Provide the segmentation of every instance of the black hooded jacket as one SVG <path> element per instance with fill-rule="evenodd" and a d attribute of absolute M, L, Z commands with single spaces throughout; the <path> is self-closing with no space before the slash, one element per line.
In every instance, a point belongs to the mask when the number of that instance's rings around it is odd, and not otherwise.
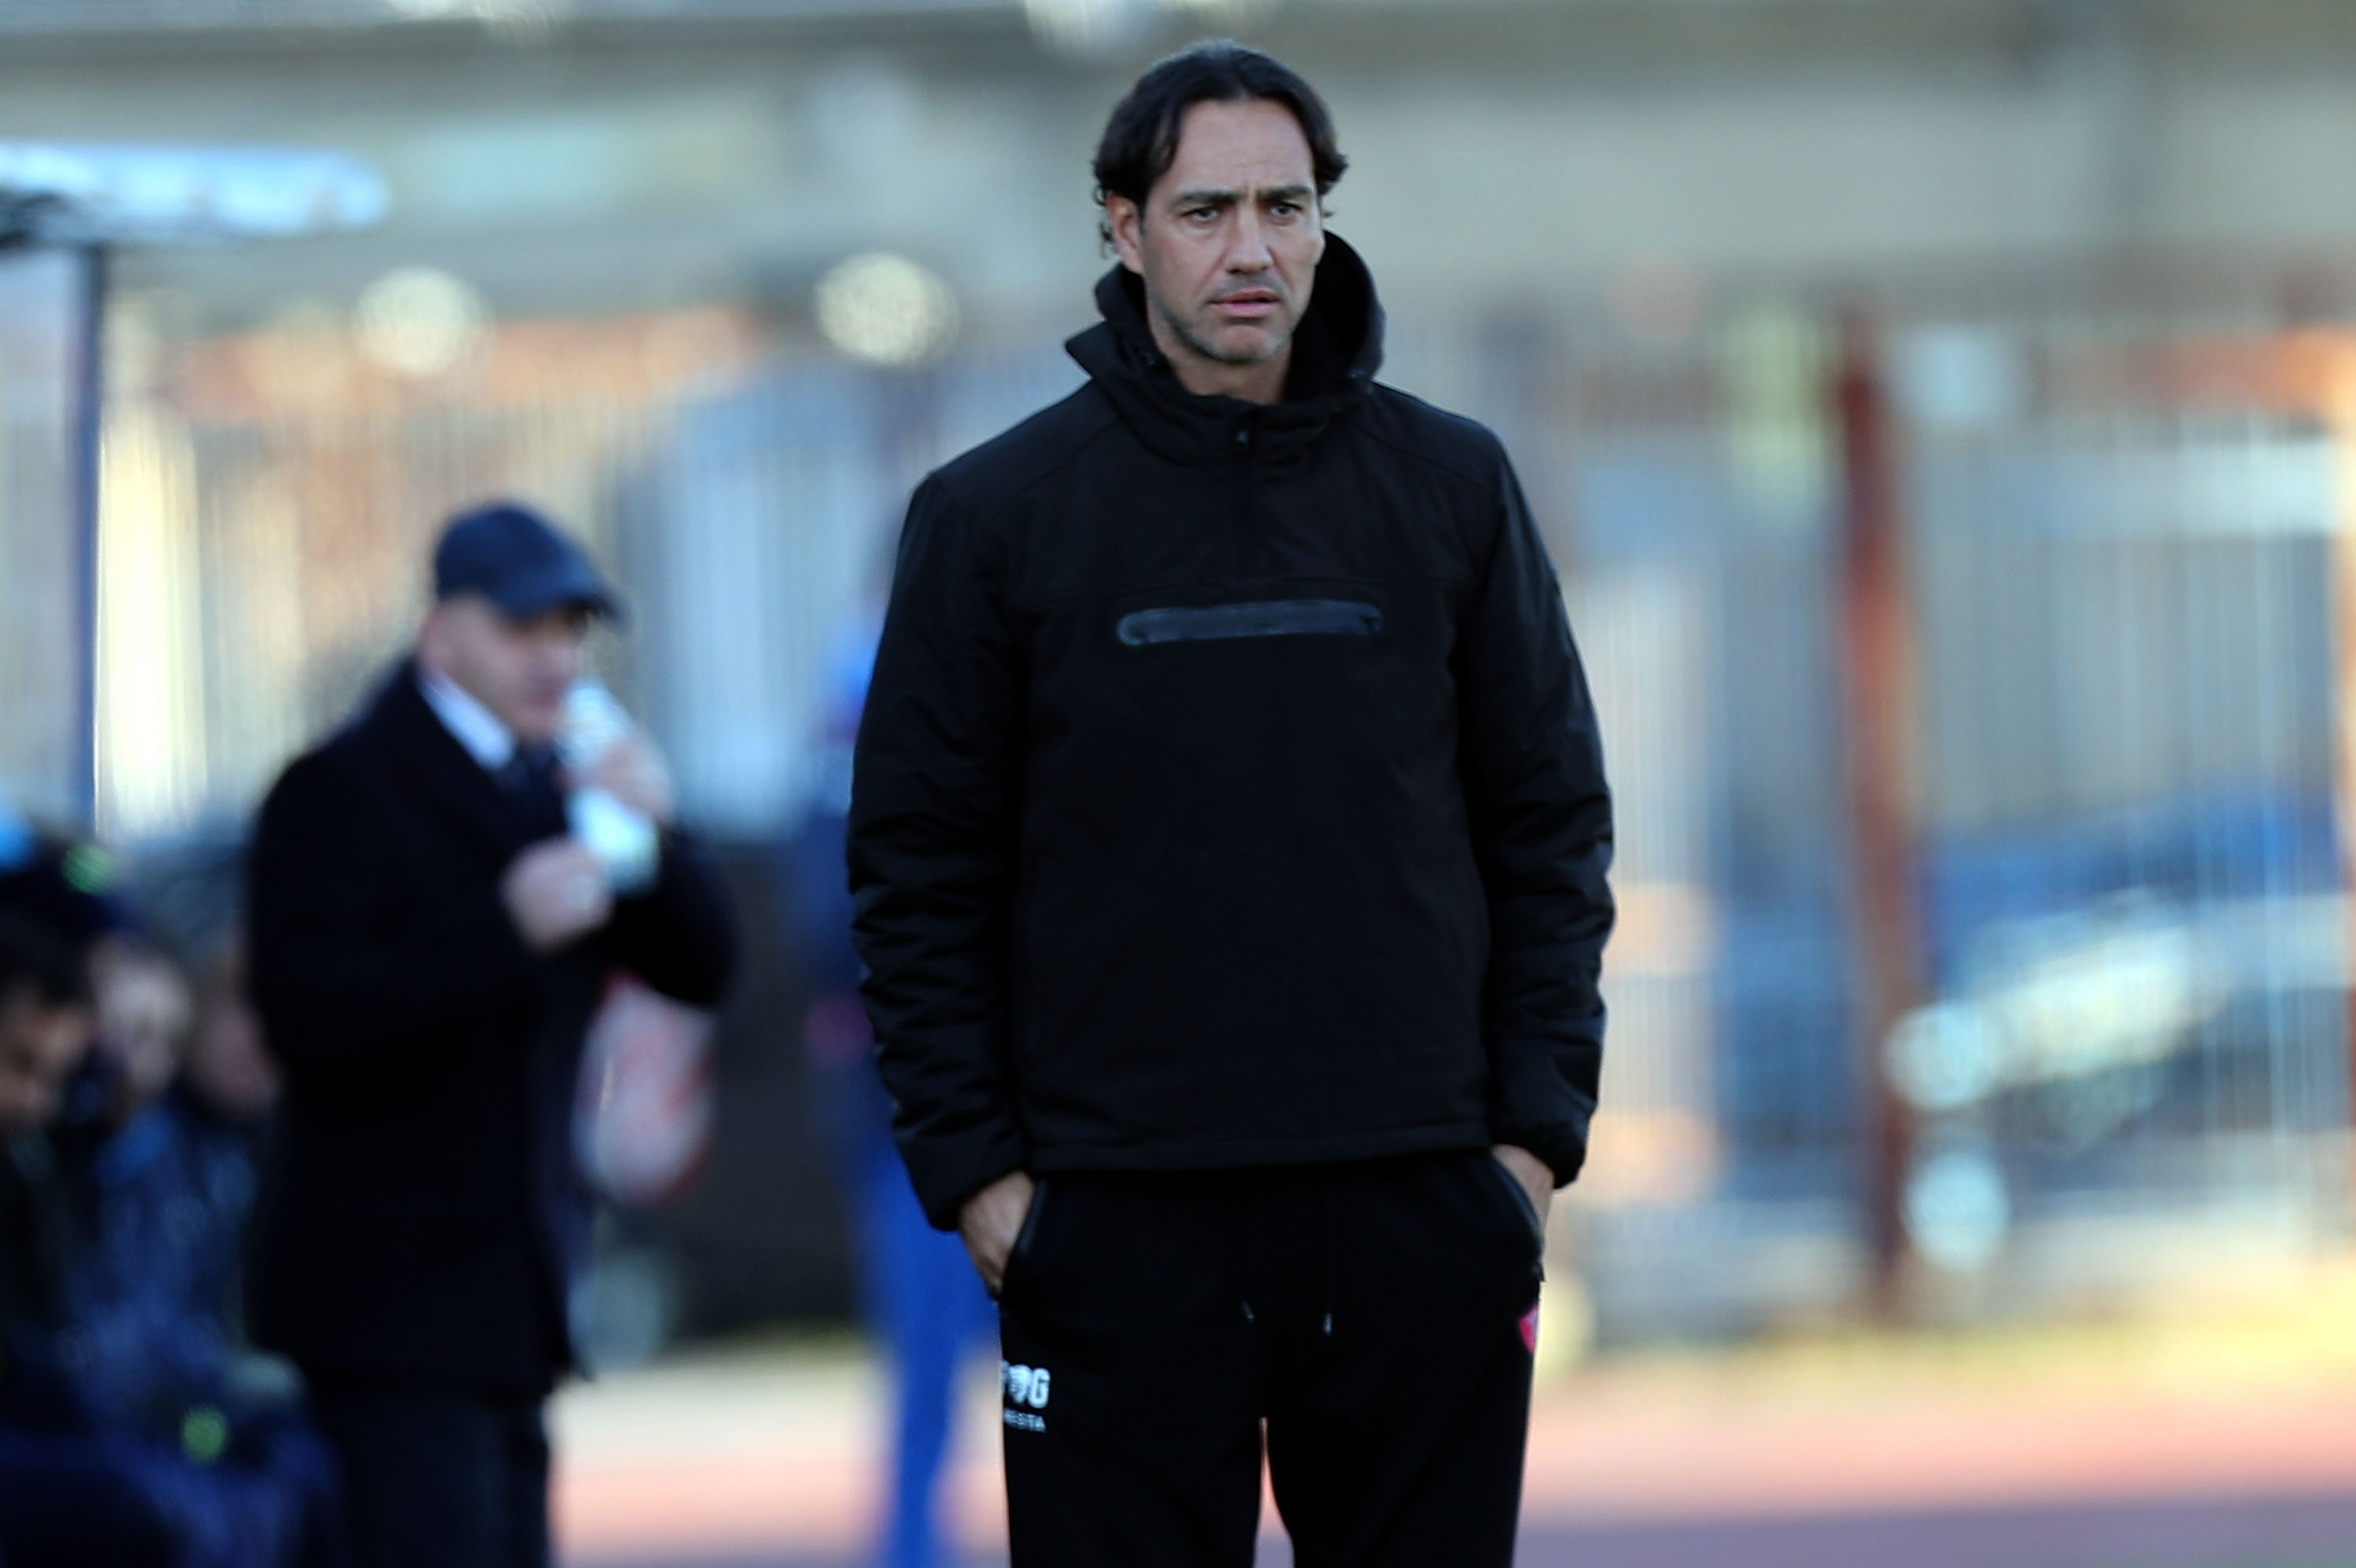
<path fill-rule="evenodd" d="M 1518 1143 L 1569 1180 L 1582 1161 L 1601 1053 L 1598 965 L 1610 924 L 1611 816 L 1592 710 L 1556 581 L 1504 451 L 1489 431 L 1375 382 L 1383 319 L 1364 264 L 1330 236 L 1280 405 L 1187 393 L 1152 343 L 1136 280 L 1116 267 L 1097 290 L 1105 321 L 1067 346 L 1092 379 L 1078 391 L 927 477 L 913 498 L 858 748 L 849 854 L 867 998 L 904 1157 L 932 1222 L 952 1227 L 965 1198 L 1006 1172 L 1260 1168 Z"/>

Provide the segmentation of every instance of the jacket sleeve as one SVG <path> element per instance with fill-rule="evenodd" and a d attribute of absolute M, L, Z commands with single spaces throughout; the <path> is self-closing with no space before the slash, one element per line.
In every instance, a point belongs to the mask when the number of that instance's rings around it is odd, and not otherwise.
<path fill-rule="evenodd" d="M 737 965 L 737 933 L 724 882 L 700 845 L 686 834 L 668 829 L 663 835 L 657 880 L 640 895 L 617 901 L 606 938 L 608 955 L 657 991 L 693 1007 L 713 1008 L 722 1000 Z"/>
<path fill-rule="evenodd" d="M 388 874 L 383 827 L 343 767 L 327 754 L 315 754 L 292 766 L 264 803 L 248 867 L 251 988 L 271 1051 L 292 1070 L 359 1068 L 463 1036 L 487 1012 L 530 1006 L 538 993 L 539 968 L 493 886 L 397 921 L 384 906 Z"/>
<path fill-rule="evenodd" d="M 1614 839 L 1595 715 L 1556 578 L 1515 477 L 1499 451 L 1494 542 L 1460 635 L 1455 657 L 1462 722 L 1462 762 L 1469 816 L 1490 913 L 1491 944 L 1484 991 L 1484 1035 L 1489 1061 L 1488 1114 L 1493 1142 L 1525 1147 L 1552 1168 L 1559 1185 L 1573 1179 L 1584 1159 L 1589 1124 L 1596 1105 L 1605 1011 L 1599 987 L 1601 954 L 1615 913 L 1607 880 Z"/>
<path fill-rule="evenodd" d="M 989 587 L 968 527 L 936 475 L 916 491 L 902 537 L 895 580 L 857 742 L 847 850 L 863 996 L 878 1043 L 879 1069 L 894 1104 L 894 1132 L 926 1212 L 936 1227 L 952 1229 L 967 1197 L 1028 1162 L 1028 1147 L 1007 1085 L 1007 932 L 1013 885 L 1023 692 L 1020 650 Z"/>

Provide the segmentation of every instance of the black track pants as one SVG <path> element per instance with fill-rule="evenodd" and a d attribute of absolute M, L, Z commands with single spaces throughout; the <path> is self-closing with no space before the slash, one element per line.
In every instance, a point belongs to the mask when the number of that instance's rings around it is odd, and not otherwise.
<path fill-rule="evenodd" d="M 1052 1176 L 1044 1180 L 1007 1272 L 1001 1304 L 1004 1439 L 1013 1568 L 1240 1568 L 1253 1561 L 1264 1432 L 1274 1495 L 1301 1568 L 1505 1568 L 1511 1563 L 1526 1429 L 1541 1242 L 1526 1198 L 1485 1150 L 1273 1172 Z"/>

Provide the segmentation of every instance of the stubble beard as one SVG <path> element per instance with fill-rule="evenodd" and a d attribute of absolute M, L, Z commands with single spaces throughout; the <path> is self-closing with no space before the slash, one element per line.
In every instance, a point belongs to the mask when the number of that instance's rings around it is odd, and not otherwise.
<path fill-rule="evenodd" d="M 1243 353 L 1219 348 L 1184 319 L 1158 299 L 1151 301 L 1153 312 L 1172 337 L 1205 360 L 1231 367 L 1247 367 L 1264 364 L 1276 357 L 1289 344 L 1298 325 L 1297 317 L 1287 317 L 1282 332 L 1267 340 L 1264 349 Z"/>

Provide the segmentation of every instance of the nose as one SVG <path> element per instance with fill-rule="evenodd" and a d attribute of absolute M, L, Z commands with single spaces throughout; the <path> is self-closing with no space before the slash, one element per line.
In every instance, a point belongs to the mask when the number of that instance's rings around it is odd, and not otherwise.
<path fill-rule="evenodd" d="M 1232 273 L 1257 274 L 1268 271 L 1273 262 L 1260 215 L 1248 206 L 1239 210 L 1226 260 L 1226 270 Z"/>
<path fill-rule="evenodd" d="M 569 687 L 581 672 L 585 661 L 584 652 L 580 636 L 568 631 L 561 635 L 550 636 L 541 646 L 541 673 L 552 681 L 560 682 Z"/>

